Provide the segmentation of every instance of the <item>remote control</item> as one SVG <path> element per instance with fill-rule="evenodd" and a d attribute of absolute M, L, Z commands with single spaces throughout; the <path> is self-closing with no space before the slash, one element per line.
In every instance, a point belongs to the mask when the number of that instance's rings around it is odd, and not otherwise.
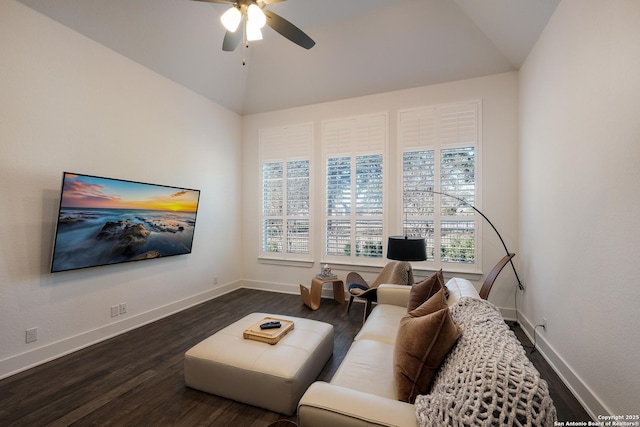
<path fill-rule="evenodd" d="M 281 327 L 281 323 L 278 321 L 271 321 L 273 322 L 269 322 L 261 324 L 260 327 L 262 329 L 270 329 L 279 328 Z"/>

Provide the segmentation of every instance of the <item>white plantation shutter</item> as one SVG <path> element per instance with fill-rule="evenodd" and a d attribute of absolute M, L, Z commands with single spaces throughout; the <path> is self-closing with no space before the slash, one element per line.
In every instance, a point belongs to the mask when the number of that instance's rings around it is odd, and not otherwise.
<path fill-rule="evenodd" d="M 361 216 L 381 216 L 383 212 L 383 183 L 382 168 L 383 156 L 379 154 L 370 155 L 356 156 L 356 175 L 355 179 L 356 189 L 356 215 Z"/>
<path fill-rule="evenodd" d="M 325 168 L 325 255 L 328 260 L 335 259 L 343 261 L 347 258 L 382 258 L 384 195 L 384 154 L 386 150 L 388 121 L 386 113 L 323 122 L 323 153 Z"/>
<path fill-rule="evenodd" d="M 294 160 L 287 162 L 287 178 L 286 183 L 287 191 L 286 195 L 287 203 L 287 208 L 286 212 L 287 216 L 308 216 L 310 208 L 310 191 L 309 160 Z"/>
<path fill-rule="evenodd" d="M 471 205 L 475 205 L 476 182 L 475 177 L 475 147 L 471 146 L 465 146 L 467 147 L 442 149 L 440 159 L 440 191 L 463 200 Z M 456 212 L 463 215 L 468 214 L 473 215 L 475 212 L 469 207 L 452 198 L 442 197 L 440 205 L 442 214 L 445 215 L 452 212 Z"/>
<path fill-rule="evenodd" d="M 422 109 L 401 111 L 400 116 L 399 138 L 403 146 L 404 150 L 421 149 L 428 147 L 434 147 L 436 144 L 436 125 L 437 119 L 436 114 L 437 112 L 436 107 L 427 107 Z"/>
<path fill-rule="evenodd" d="M 260 157 L 262 161 L 289 159 L 310 159 L 312 152 L 312 124 L 302 125 L 265 129 L 260 130 L 259 136 L 260 150 Z"/>
<path fill-rule="evenodd" d="M 434 212 L 434 194 L 426 190 L 434 189 L 435 169 L 435 150 L 418 150 L 415 146 L 416 151 L 407 151 L 403 153 L 403 228 L 407 236 L 425 238 L 427 247 L 427 261 L 434 261 L 434 237 L 433 232 L 434 222 L 433 218 Z"/>
<path fill-rule="evenodd" d="M 271 162 L 267 163 L 263 163 L 262 172 L 263 194 L 263 215 L 268 217 L 281 216 L 283 212 L 283 204 L 284 200 L 283 189 L 283 176 L 284 168 L 282 162 Z"/>
<path fill-rule="evenodd" d="M 383 154 L 386 148 L 387 138 L 387 118 L 386 114 L 375 115 L 323 122 L 323 144 L 325 157 L 350 156 L 364 154 Z"/>
<path fill-rule="evenodd" d="M 480 125 L 480 101 L 453 105 L 433 106 L 400 111 L 398 130 L 399 145 L 402 155 L 403 228 L 407 235 L 425 237 L 427 244 L 427 264 L 432 263 L 434 268 L 445 267 L 447 263 L 454 263 L 464 271 L 479 271 L 478 247 L 478 229 L 480 222 L 475 211 L 454 198 L 432 194 L 429 190 L 444 192 L 473 205 L 477 204 L 479 191 L 477 173 L 479 169 Z"/>
<path fill-rule="evenodd" d="M 265 251 L 274 252 L 282 252 L 282 240 L 283 222 L 282 218 L 283 210 L 283 172 L 284 170 L 282 162 L 271 162 L 262 164 L 262 179 L 263 187 L 262 191 L 263 237 L 263 247 Z"/>
<path fill-rule="evenodd" d="M 310 220 L 311 210 L 311 159 L 313 144 L 313 130 L 311 124 L 265 129 L 261 130 L 259 135 L 260 159 L 262 170 L 261 186 L 262 190 L 262 235 L 261 256 L 285 259 L 309 259 L 311 244 Z"/>
<path fill-rule="evenodd" d="M 478 104 L 464 104 L 466 105 L 444 106 L 438 108 L 439 116 L 439 125 L 440 145 L 444 146 L 453 145 L 475 145 L 478 139 Z"/>
<path fill-rule="evenodd" d="M 353 131 L 350 120 L 342 120 L 323 124 L 323 147 L 326 157 L 342 157 L 351 155 L 352 147 L 352 142 L 354 138 Z"/>
<path fill-rule="evenodd" d="M 349 216 L 351 213 L 352 200 L 351 195 L 352 190 L 351 185 L 351 158 L 347 156 L 335 157 L 326 159 L 326 215 L 330 217 Z"/>

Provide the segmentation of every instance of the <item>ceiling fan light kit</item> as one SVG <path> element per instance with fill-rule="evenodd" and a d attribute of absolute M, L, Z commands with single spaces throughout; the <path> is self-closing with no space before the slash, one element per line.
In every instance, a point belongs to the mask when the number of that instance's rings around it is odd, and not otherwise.
<path fill-rule="evenodd" d="M 232 7 L 223 14 L 220 19 L 223 25 L 228 31 L 233 32 L 237 30 L 241 20 L 242 19 L 242 15 L 239 9 L 235 7 Z"/>
<path fill-rule="evenodd" d="M 246 37 L 247 41 L 251 41 L 262 40 L 263 38 L 262 34 L 261 29 L 257 24 L 253 24 L 251 20 L 248 20 L 246 27 Z"/>
<path fill-rule="evenodd" d="M 253 25 L 254 25 L 258 28 L 263 28 L 266 23 L 266 17 L 261 8 L 256 4 L 252 4 L 247 7 L 248 22 Z"/>
<path fill-rule="evenodd" d="M 248 19 L 246 25 L 246 35 L 247 41 L 251 41 L 262 40 L 263 36 L 262 35 L 261 28 L 263 28 L 266 23 L 266 17 L 261 8 L 255 4 L 250 4 L 247 9 L 247 15 Z"/>
<path fill-rule="evenodd" d="M 248 48 L 248 42 L 263 39 L 261 29 L 267 25 L 294 43 L 306 49 L 312 48 L 316 43 L 311 38 L 296 26 L 272 11 L 264 8 L 269 5 L 287 0 L 192 0 L 203 2 L 225 4 L 233 6 L 221 16 L 220 20 L 227 31 L 223 41 L 223 51 L 234 51 L 244 34 L 246 38 L 245 42 Z M 243 30 L 237 31 L 239 27 Z"/>

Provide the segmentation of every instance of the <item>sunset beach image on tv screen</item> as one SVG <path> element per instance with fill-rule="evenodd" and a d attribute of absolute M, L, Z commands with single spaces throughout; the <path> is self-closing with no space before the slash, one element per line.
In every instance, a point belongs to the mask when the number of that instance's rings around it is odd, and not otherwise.
<path fill-rule="evenodd" d="M 54 272 L 191 253 L 200 191 L 188 189 L 64 172 L 51 269 Z"/>

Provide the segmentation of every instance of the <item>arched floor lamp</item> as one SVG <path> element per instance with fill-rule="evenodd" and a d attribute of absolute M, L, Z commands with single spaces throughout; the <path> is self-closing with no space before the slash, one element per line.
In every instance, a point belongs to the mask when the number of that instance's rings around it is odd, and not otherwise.
<path fill-rule="evenodd" d="M 524 291 L 524 287 L 518 275 L 514 264 L 512 259 L 515 254 L 510 252 L 509 251 L 504 240 L 493 223 L 489 220 L 485 214 L 484 214 L 474 206 L 469 203 L 463 199 L 446 193 L 428 189 L 427 192 L 441 195 L 452 198 L 471 208 L 479 214 L 486 220 L 496 233 L 500 240 L 505 250 L 506 254 L 505 260 L 508 257 L 508 261 L 511 265 L 514 273 L 517 280 L 519 289 Z M 497 276 L 501 269 L 501 268 L 494 274 Z"/>

